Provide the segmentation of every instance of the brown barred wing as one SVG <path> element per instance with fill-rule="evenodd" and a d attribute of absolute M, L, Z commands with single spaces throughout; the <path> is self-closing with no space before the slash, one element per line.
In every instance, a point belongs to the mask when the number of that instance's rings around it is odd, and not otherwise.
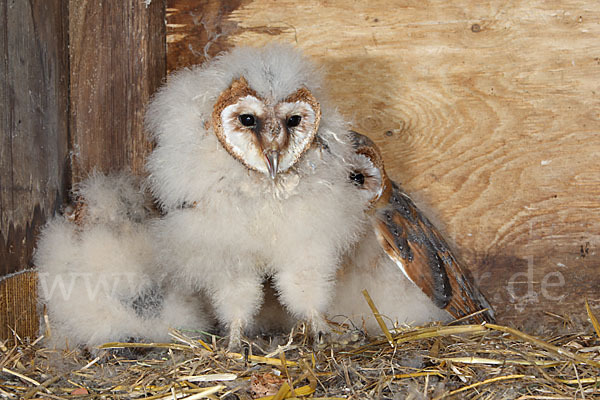
<path fill-rule="evenodd" d="M 420 288 L 439 307 L 446 310 L 455 318 L 460 318 L 481 310 L 487 310 L 472 317 L 473 322 L 494 321 L 493 310 L 485 298 L 472 283 L 444 240 L 436 229 L 397 184 L 393 183 L 391 192 L 387 202 L 377 204 L 375 214 L 375 228 L 378 239 L 385 252 L 398 266 L 405 276 Z"/>

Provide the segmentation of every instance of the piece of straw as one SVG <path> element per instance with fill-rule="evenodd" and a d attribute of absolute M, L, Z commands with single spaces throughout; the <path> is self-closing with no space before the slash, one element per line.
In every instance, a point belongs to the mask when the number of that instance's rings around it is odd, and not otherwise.
<path fill-rule="evenodd" d="M 585 302 L 586 310 L 589 318 L 592 324 L 599 339 L 600 339 L 600 325 L 597 319 L 593 313 L 588 303 L 588 301 L 586 298 Z"/>
<path fill-rule="evenodd" d="M 377 308 L 369 294 L 365 288 L 362 293 L 371 309 L 374 316 L 381 329 L 388 341 L 393 348 L 394 343 L 391 335 Z"/>

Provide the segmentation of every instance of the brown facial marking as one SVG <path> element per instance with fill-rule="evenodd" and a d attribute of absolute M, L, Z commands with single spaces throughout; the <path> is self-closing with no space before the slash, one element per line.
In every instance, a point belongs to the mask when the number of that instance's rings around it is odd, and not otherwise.
<path fill-rule="evenodd" d="M 370 159 L 373 164 L 381 173 L 381 182 L 380 184 L 383 188 L 380 196 L 373 197 L 369 202 L 371 206 L 381 201 L 384 205 L 387 203 L 391 194 L 391 183 L 385 171 L 383 159 L 379 150 L 375 143 L 370 140 L 369 143 L 364 146 L 357 148 L 356 153 L 363 155 Z M 378 190 L 374 190 L 375 193 Z"/>
<path fill-rule="evenodd" d="M 280 143 L 281 143 L 281 147 L 282 149 L 287 148 L 288 144 L 289 144 L 290 132 L 289 128 L 286 125 L 285 121 L 282 122 L 282 128 L 281 126 L 282 131 L 280 134 L 281 138 Z"/>
<path fill-rule="evenodd" d="M 247 168 L 252 169 L 241 156 L 235 153 L 225 139 L 221 116 L 222 111 L 228 106 L 232 104 L 240 98 L 247 96 L 253 96 L 259 99 L 261 99 L 255 91 L 249 87 L 248 83 L 244 77 L 240 77 L 239 79 L 233 81 L 230 87 L 221 93 L 214 106 L 212 116 L 213 131 L 225 149 L 235 158 L 247 167 Z M 257 119 L 257 125 L 252 130 L 254 134 L 252 137 L 258 147 L 259 146 L 258 139 L 259 139 L 258 134 L 261 122 Z"/>
<path fill-rule="evenodd" d="M 251 128 L 252 132 L 253 132 L 255 137 L 259 140 L 261 139 L 261 131 L 263 128 L 264 122 L 262 119 L 255 116 L 255 126 Z"/>
<path fill-rule="evenodd" d="M 283 101 L 287 102 L 292 103 L 300 101 L 309 104 L 315 113 L 314 129 L 309 133 L 311 138 L 311 142 L 312 142 L 317 133 L 320 122 L 321 116 L 321 111 L 320 104 L 308 89 L 302 87 L 295 92 L 289 96 Z M 308 145 L 300 154 L 297 155 L 296 159 L 298 159 L 312 146 Z M 301 116 L 304 118 L 307 116 L 303 115 Z"/>
<path fill-rule="evenodd" d="M 373 147 L 362 147 L 357 149 L 356 153 L 361 154 L 367 157 L 373 164 L 377 169 L 382 170 L 383 170 L 383 160 L 377 148 Z"/>
<path fill-rule="evenodd" d="M 320 121 L 321 115 L 320 103 L 316 99 L 308 89 L 302 87 L 285 99 L 284 101 L 287 102 L 294 103 L 292 102 L 302 101 L 307 103 L 314 109 L 315 113 L 315 127 L 318 127 Z"/>
<path fill-rule="evenodd" d="M 276 118 L 271 110 L 269 110 L 268 115 L 265 119 L 263 125 L 261 125 L 261 129 L 264 133 L 260 137 L 262 149 L 266 151 L 270 148 L 270 143 L 276 143 L 281 145 L 280 140 L 283 132 L 283 128 L 280 123 Z"/>
<path fill-rule="evenodd" d="M 256 92 L 250 88 L 245 78 L 241 77 L 238 79 L 233 81 L 230 87 L 221 93 L 214 106 L 212 116 L 213 128 L 218 137 L 224 142 L 223 133 L 223 128 L 221 118 L 221 113 L 227 106 L 233 104 L 238 99 L 250 95 L 259 98 Z"/>

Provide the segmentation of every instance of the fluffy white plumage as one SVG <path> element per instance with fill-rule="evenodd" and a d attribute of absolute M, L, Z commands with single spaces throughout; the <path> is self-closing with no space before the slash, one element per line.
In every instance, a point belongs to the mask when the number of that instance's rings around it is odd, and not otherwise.
<path fill-rule="evenodd" d="M 162 248 L 160 259 L 167 275 L 183 290 L 201 290 L 208 293 L 220 321 L 230 329 L 232 345 L 238 343 L 241 330 L 250 328 L 263 299 L 263 279 L 272 275 L 280 300 L 294 316 L 311 322 L 315 332 L 327 330 L 321 315 L 330 303 L 334 277 L 342 256 L 363 232 L 365 204 L 358 192 L 348 183 L 349 166 L 345 160 L 353 153 L 346 126 L 335 110 L 324 104 L 317 70 L 295 50 L 286 46 L 275 45 L 259 49 L 239 48 L 202 66 L 178 72 L 156 96 L 149 107 L 147 120 L 157 144 L 148 162 L 150 188 L 168 214 L 153 226 Z M 281 103 L 295 101 L 289 97 L 303 88 L 309 92 L 306 103 L 312 103 L 311 95 L 319 102 L 322 115 L 316 134 L 296 163 L 281 171 L 272 179 L 265 169 L 250 169 L 224 146 L 215 133 L 220 115 L 212 116 L 222 94 L 241 79 L 248 83 L 243 92 L 254 92 L 265 110 L 275 110 Z M 230 100 L 233 105 L 245 101 L 241 96 Z M 256 151 L 249 142 L 248 151 Z M 225 126 L 224 135 L 231 134 Z M 281 160 L 287 156 L 282 149 Z"/>
<path fill-rule="evenodd" d="M 386 177 L 380 153 L 369 139 L 350 131 L 336 111 L 326 103 L 318 72 L 299 52 L 288 46 L 273 45 L 262 48 L 238 48 L 201 66 L 176 72 L 154 97 L 147 110 L 146 121 L 156 145 L 147 162 L 148 186 L 164 212 L 162 217 L 148 218 L 144 205 L 146 200 L 136 181 L 126 173 L 107 177 L 97 174 L 82 183 L 77 191 L 79 205 L 74 219 L 57 216 L 42 232 L 35 258 L 40 274 L 41 300 L 47 304 L 55 340 L 90 345 L 133 337 L 151 340 L 166 340 L 169 326 L 207 330 L 212 312 L 230 332 L 230 347 L 238 346 L 243 331 L 285 321 L 274 302 L 279 301 L 294 318 L 309 321 L 315 335 L 328 329 L 323 316 L 345 315 L 374 334 L 380 330 L 360 292 L 366 288 L 382 313 L 395 323 L 416 323 L 450 319 L 449 313 L 456 317 L 489 305 L 469 283 L 441 236 L 398 187 Z M 268 287 L 265 301 L 265 282 L 270 278 L 278 299 Z M 207 312 L 207 298 L 213 310 Z"/>
<path fill-rule="evenodd" d="M 336 279 L 335 295 L 328 313 L 329 317 L 339 322 L 349 319 L 356 327 L 365 327 L 368 333 L 374 335 L 381 334 L 381 330 L 371 310 L 362 294 L 362 290 L 366 289 L 383 318 L 388 328 L 399 326 L 416 324 L 420 325 L 434 321 L 446 322 L 452 319 L 446 311 L 436 306 L 428 296 L 401 272 L 396 264 L 382 250 L 374 231 L 369 230 L 361 240 L 357 247 L 348 254 L 343 266 L 338 272 Z"/>
<path fill-rule="evenodd" d="M 52 334 L 50 340 L 56 345 L 86 345 L 93 346 L 109 341 L 131 339 L 168 340 L 168 327 L 190 326 L 201 328 L 207 325 L 196 298 L 188 298 L 177 293 L 163 294 L 155 277 L 153 242 L 144 223 L 146 219 L 145 200 L 138 183 L 130 174 L 123 173 L 110 176 L 94 174 L 82 183 L 76 191 L 79 205 L 75 216 L 57 216 L 46 225 L 39 239 L 34 261 L 38 268 L 40 301 L 46 305 Z"/>

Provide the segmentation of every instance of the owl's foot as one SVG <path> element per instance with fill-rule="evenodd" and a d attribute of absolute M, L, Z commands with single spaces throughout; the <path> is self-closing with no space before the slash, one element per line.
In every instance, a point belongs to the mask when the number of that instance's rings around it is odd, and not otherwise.
<path fill-rule="evenodd" d="M 330 346 L 334 348 L 354 347 L 365 342 L 365 333 L 358 329 L 350 329 L 344 326 L 338 326 L 335 324 L 329 324 L 321 314 L 315 314 L 316 316 L 311 319 L 311 330 L 313 338 L 313 345 L 316 350 L 321 350 Z"/>
<path fill-rule="evenodd" d="M 322 350 L 329 346 L 332 342 L 332 336 L 330 331 L 319 331 L 314 335 L 314 339 L 313 346 L 315 350 Z"/>
<path fill-rule="evenodd" d="M 322 314 L 316 311 L 313 311 L 308 319 L 309 324 L 311 331 L 313 339 L 313 344 L 316 349 L 321 349 L 326 347 L 331 341 L 331 330 L 328 324 Z"/>
<path fill-rule="evenodd" d="M 352 348 L 356 348 L 366 343 L 366 336 L 364 332 L 358 329 L 349 329 L 341 332 L 337 331 L 332 334 L 332 338 L 330 342 L 332 347 L 336 349 Z"/>
<path fill-rule="evenodd" d="M 242 340 L 243 322 L 240 320 L 236 320 L 231 323 L 229 329 L 229 333 L 228 346 L 227 348 L 229 352 L 239 352 L 242 347 L 241 338 Z"/>
<path fill-rule="evenodd" d="M 331 330 L 327 332 L 318 332 L 316 336 L 315 335 L 314 346 L 315 350 L 322 350 L 328 347 L 331 347 L 335 349 L 354 348 L 359 346 L 365 343 L 365 334 L 359 330 L 355 330 L 343 332 L 339 332 L 335 330 Z"/>

